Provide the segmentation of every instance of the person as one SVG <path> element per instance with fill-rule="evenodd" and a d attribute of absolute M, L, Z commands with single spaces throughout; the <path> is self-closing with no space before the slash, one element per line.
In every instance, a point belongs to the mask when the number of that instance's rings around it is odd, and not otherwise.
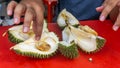
<path fill-rule="evenodd" d="M 117 31 L 120 26 L 120 11 L 119 13 L 120 7 L 120 0 L 90 0 L 92 1 L 86 0 L 57 0 L 59 1 L 57 7 L 58 11 L 57 9 L 56 14 L 57 12 L 56 16 L 58 15 L 61 10 L 65 8 L 69 11 L 79 20 L 83 20 L 94 19 L 99 18 L 100 21 L 104 21 L 107 17 L 109 15 L 111 19 L 115 21 L 114 25 L 113 26 L 113 30 Z M 39 40 L 41 35 L 43 23 L 45 8 L 44 10 L 44 5 L 42 0 L 21 0 L 19 3 L 15 1 L 11 1 L 8 5 L 7 10 L 7 14 L 9 15 L 13 15 L 14 13 L 14 22 L 15 24 L 19 24 L 20 22 L 20 17 L 23 16 L 24 16 L 23 32 L 28 32 L 30 27 L 31 21 L 33 21 L 33 30 L 35 34 L 35 39 L 38 40 Z"/>

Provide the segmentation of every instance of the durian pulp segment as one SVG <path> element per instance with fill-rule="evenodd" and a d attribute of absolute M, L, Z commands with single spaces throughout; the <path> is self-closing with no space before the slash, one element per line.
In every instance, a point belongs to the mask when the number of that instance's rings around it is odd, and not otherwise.
<path fill-rule="evenodd" d="M 96 50 L 97 48 L 96 36 L 90 33 L 84 32 L 84 31 L 77 28 L 75 28 L 71 26 L 70 27 L 71 32 L 75 39 L 75 40 L 80 48 L 85 51 L 90 52 Z"/>
<path fill-rule="evenodd" d="M 71 25 L 75 26 L 79 25 L 79 21 L 70 13 L 68 11 L 67 12 L 65 8 L 64 10 L 62 10 L 57 19 L 57 21 L 58 25 L 62 28 L 66 26 L 67 25 L 66 22 L 70 24 Z"/>

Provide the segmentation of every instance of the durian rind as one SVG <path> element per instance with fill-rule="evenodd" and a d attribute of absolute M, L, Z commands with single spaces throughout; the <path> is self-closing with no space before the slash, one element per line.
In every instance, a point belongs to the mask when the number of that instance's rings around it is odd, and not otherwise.
<path fill-rule="evenodd" d="M 35 35 L 32 29 L 32 24 L 30 27 L 30 31 L 27 33 L 23 33 L 22 29 L 23 25 L 16 25 L 18 26 L 14 26 L 8 29 L 8 38 L 11 42 L 15 43 L 19 43 L 24 41 Z M 49 32 L 48 27 L 47 29 L 47 24 L 46 20 L 44 20 L 43 27 L 42 33 L 43 32 Z M 31 32 L 31 33 L 30 34 L 30 32 Z"/>
<path fill-rule="evenodd" d="M 22 39 L 16 38 L 9 30 L 8 33 L 8 38 L 11 42 L 15 43 L 19 43 L 25 41 Z"/>
<path fill-rule="evenodd" d="M 96 41 L 96 49 L 92 51 L 88 51 L 84 49 L 79 46 L 78 47 L 84 52 L 88 54 L 90 54 L 95 53 L 99 51 L 104 47 L 106 40 L 103 38 L 99 36 L 97 36 Z"/>
<path fill-rule="evenodd" d="M 56 53 L 56 51 L 50 54 L 45 54 L 47 55 L 43 54 L 40 54 L 32 52 L 23 52 L 19 50 L 15 49 L 12 49 L 16 52 L 15 53 L 20 55 L 29 57 L 34 58 L 38 58 L 43 59 L 51 57 L 55 55 Z"/>
<path fill-rule="evenodd" d="M 67 45 L 68 44 L 63 44 L 62 42 L 63 42 L 63 41 L 58 44 L 60 53 L 64 56 L 70 59 L 73 59 L 79 56 L 79 54 L 76 44 L 73 42 Z M 65 42 L 65 41 L 64 40 L 64 42 Z M 67 43 L 67 42 L 66 41 L 66 43 Z"/>
<path fill-rule="evenodd" d="M 16 52 L 16 53 L 24 56 L 36 58 L 40 58 L 40 59 L 52 57 L 54 55 L 55 55 L 58 48 L 58 43 L 59 41 L 56 35 L 57 34 L 55 34 L 52 32 L 43 32 L 42 35 L 41 39 L 38 41 L 35 40 L 34 37 L 31 38 L 23 42 L 19 43 L 12 47 L 11 48 L 12 50 Z M 50 45 L 50 49 L 47 51 L 43 51 L 39 50 L 36 46 L 37 43 L 38 45 L 38 42 L 43 42 L 43 41 Z"/>
<path fill-rule="evenodd" d="M 19 26 L 14 26 L 8 29 L 8 38 L 11 42 L 15 43 L 19 43 L 24 41 L 25 39 L 19 36 L 19 33 L 22 29 L 22 25 L 17 25 Z M 16 35 L 17 35 L 17 36 L 16 37 Z"/>
<path fill-rule="evenodd" d="M 75 27 L 78 27 L 79 25 L 79 21 L 69 12 L 65 10 L 67 9 L 63 9 L 58 16 L 57 21 L 58 26 L 62 29 L 63 29 L 69 24 Z"/>

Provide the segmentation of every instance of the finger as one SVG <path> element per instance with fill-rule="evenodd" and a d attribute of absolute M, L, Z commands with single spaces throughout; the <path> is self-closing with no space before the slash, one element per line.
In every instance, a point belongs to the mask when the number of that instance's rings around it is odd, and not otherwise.
<path fill-rule="evenodd" d="M 98 12 L 102 12 L 104 8 L 104 6 L 100 6 L 96 8 L 97 13 Z"/>
<path fill-rule="evenodd" d="M 43 13 L 44 15 L 43 10 L 39 9 L 36 9 L 36 21 L 34 21 L 35 25 L 34 23 L 34 28 L 37 28 L 35 29 L 34 29 L 35 35 L 35 39 L 38 40 L 40 39 L 42 31 L 43 25 L 44 16 Z M 38 13 L 38 11 L 39 11 L 39 12 Z M 39 13 L 40 12 L 42 13 Z M 37 27 L 35 27 L 35 26 L 36 26 Z"/>
<path fill-rule="evenodd" d="M 116 3 L 109 3 L 103 10 L 100 16 L 100 21 L 104 21 L 113 8 L 116 6 Z"/>
<path fill-rule="evenodd" d="M 113 30 L 116 31 L 119 29 L 120 25 L 120 12 L 115 23 L 113 26 Z"/>
<path fill-rule="evenodd" d="M 30 8 L 27 8 L 25 15 L 23 27 L 23 32 L 28 32 L 30 28 L 31 22 L 32 22 L 34 17 L 35 17 L 34 12 L 34 10 Z"/>
<path fill-rule="evenodd" d="M 8 4 L 7 9 L 7 14 L 11 16 L 13 13 L 15 6 L 16 8 L 17 2 L 13 1 L 12 1 Z"/>
<path fill-rule="evenodd" d="M 14 22 L 15 24 L 19 24 L 20 22 L 20 18 L 25 11 L 26 7 L 26 6 L 22 4 L 18 4 L 15 9 L 14 12 Z"/>
<path fill-rule="evenodd" d="M 98 12 L 102 12 L 104 8 L 108 3 L 110 1 L 106 0 L 105 0 L 102 5 L 96 8 L 97 13 Z"/>

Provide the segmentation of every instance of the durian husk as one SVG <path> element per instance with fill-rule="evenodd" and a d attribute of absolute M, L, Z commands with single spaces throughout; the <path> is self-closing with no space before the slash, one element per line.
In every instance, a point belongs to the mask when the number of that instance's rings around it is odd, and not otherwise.
<path fill-rule="evenodd" d="M 61 54 L 67 58 L 72 59 L 73 59 L 79 56 L 79 53 L 76 45 L 74 41 L 69 44 L 70 43 L 66 42 L 68 44 L 65 44 L 61 43 L 66 41 L 62 41 L 58 44 L 59 46 L 59 50 Z"/>
<path fill-rule="evenodd" d="M 46 35 L 41 37 L 41 38 L 43 38 L 38 41 L 35 40 L 34 37 L 27 40 L 18 44 L 17 44 L 9 49 L 13 50 L 15 53 L 16 53 L 20 55 L 34 58 L 41 58 L 39 59 L 49 58 L 55 55 L 57 51 L 58 47 L 58 39 L 55 34 L 50 32 L 46 34 L 46 32 L 41 35 Z M 40 42 L 45 42 L 50 45 L 50 49 L 49 49 L 46 51 L 41 50 L 36 47 L 36 45 Z M 53 37 L 55 38 L 52 38 Z"/>
<path fill-rule="evenodd" d="M 63 9 L 58 16 L 57 21 L 58 26 L 62 29 L 63 29 L 69 24 L 75 27 L 78 27 L 79 25 L 79 21 L 69 12 L 65 9 Z"/>
<path fill-rule="evenodd" d="M 20 32 L 22 32 L 22 25 L 16 25 L 18 26 L 14 26 L 8 29 L 8 38 L 11 42 L 15 43 L 19 43 L 24 41 L 25 39 L 24 38 L 19 36 Z"/>
<path fill-rule="evenodd" d="M 75 27 L 70 26 L 70 29 L 76 43 L 79 47 L 80 49 L 86 53 L 90 53 L 88 54 L 92 53 L 96 53 L 96 52 L 100 51 L 100 48 L 101 50 L 104 45 L 106 41 L 105 39 L 101 37 L 96 35 L 96 34 L 89 32 L 87 32 L 78 28 L 73 28 Z M 85 50 L 88 49 L 90 50 Z M 85 48 L 85 46 L 86 46 L 86 47 Z M 92 49 L 91 50 L 91 48 L 92 48 Z"/>
<path fill-rule="evenodd" d="M 25 41 L 23 39 L 15 38 L 15 37 L 9 30 L 8 32 L 8 38 L 11 42 L 15 43 L 19 43 Z"/>
<path fill-rule="evenodd" d="M 26 33 L 23 33 L 22 29 L 23 25 L 20 25 L 14 26 L 8 29 L 8 38 L 11 42 L 15 43 L 19 43 L 24 41 L 34 36 L 34 33 L 32 29 L 32 24 L 31 22 L 30 31 Z M 43 32 L 49 32 L 48 27 L 47 29 L 47 24 L 46 20 L 44 20 L 43 27 L 42 33 Z"/>

